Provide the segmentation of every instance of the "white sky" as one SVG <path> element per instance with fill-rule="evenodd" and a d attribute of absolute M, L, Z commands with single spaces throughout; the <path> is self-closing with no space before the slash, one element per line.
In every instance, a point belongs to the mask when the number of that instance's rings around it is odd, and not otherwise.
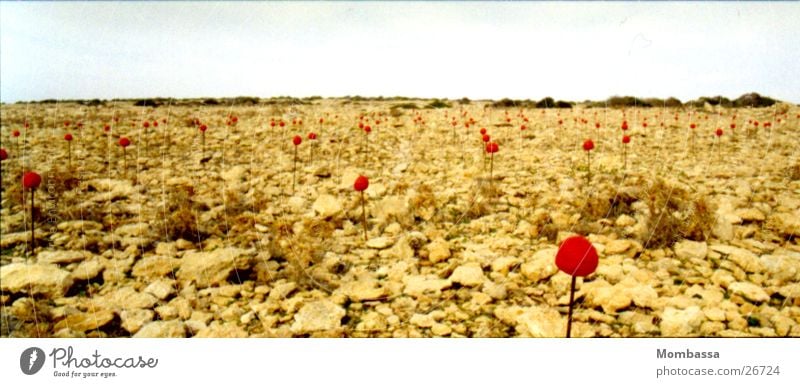
<path fill-rule="evenodd" d="M 751 91 L 794 102 L 800 102 L 800 3 L 483 3 L 255 3 L 140 3 L 118 2 L 90 3 L 0 3 L 0 100 L 5 101 L 88 98 L 272 96 L 341 96 L 345 95 L 540 99 L 545 96 L 568 100 L 604 99 L 611 95 L 634 95 L 642 97 L 677 97 L 683 100 L 720 94 L 732 98 Z"/>

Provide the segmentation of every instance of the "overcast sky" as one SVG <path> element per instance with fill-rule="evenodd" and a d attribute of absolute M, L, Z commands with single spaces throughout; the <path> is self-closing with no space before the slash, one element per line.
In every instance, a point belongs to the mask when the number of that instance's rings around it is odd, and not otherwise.
<path fill-rule="evenodd" d="M 800 3 L 508 3 L 504 2 L 426 3 L 206 3 L 142 3 L 120 2 L 89 3 L 11 2 L 0 2 L 0 99 L 7 103 L 21 100 L 155 97 L 296 96 L 341 96 L 346 95 L 541 99 L 545 96 L 569 100 L 602 99 L 612 95 L 690 99 L 705 95 L 735 97 L 750 91 L 800 103 Z"/>

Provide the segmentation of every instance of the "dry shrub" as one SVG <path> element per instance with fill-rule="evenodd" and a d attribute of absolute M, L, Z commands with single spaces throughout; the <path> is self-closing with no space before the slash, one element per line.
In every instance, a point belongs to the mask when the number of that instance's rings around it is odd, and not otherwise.
<path fill-rule="evenodd" d="M 681 239 L 706 240 L 715 222 L 713 206 L 702 196 L 694 198 L 690 196 L 688 192 L 678 187 L 670 186 L 661 179 L 657 179 L 647 189 L 648 197 L 646 201 L 650 214 L 648 225 L 648 238 L 645 242 L 646 247 L 657 248 L 670 246 Z"/>
<path fill-rule="evenodd" d="M 201 206 L 193 202 L 194 190 L 192 186 L 184 185 L 168 186 L 166 193 L 165 216 L 168 220 L 164 224 L 165 229 L 161 231 L 172 240 L 181 238 L 186 240 L 199 242 L 206 237 L 198 230 L 198 222 L 197 213 L 201 210 Z"/>
<path fill-rule="evenodd" d="M 336 281 L 332 274 L 321 268 L 321 263 L 327 250 L 326 245 L 336 227 L 333 223 L 319 219 L 303 219 L 303 233 L 294 233 L 294 219 L 287 216 L 275 220 L 270 227 L 272 236 L 269 247 L 271 258 L 278 261 L 283 260 L 287 263 L 284 269 L 277 274 L 276 278 L 286 278 L 303 287 L 330 290 L 336 286 Z"/>
<path fill-rule="evenodd" d="M 429 185 L 423 184 L 417 188 L 417 193 L 409 200 L 409 204 L 412 210 L 414 217 L 419 219 L 430 220 L 435 212 L 437 205 L 436 199 L 432 189 Z"/>
<path fill-rule="evenodd" d="M 800 180 L 800 163 L 798 163 L 786 169 L 786 174 L 788 178 L 792 181 L 795 181 Z"/>

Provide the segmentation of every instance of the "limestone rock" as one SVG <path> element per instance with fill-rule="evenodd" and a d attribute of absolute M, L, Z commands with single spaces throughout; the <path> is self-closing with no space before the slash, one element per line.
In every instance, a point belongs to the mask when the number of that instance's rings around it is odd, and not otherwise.
<path fill-rule="evenodd" d="M 432 294 L 437 295 L 441 293 L 441 291 L 452 286 L 452 281 L 448 279 L 442 279 L 438 277 L 430 275 L 419 275 L 415 276 L 406 276 L 403 281 L 405 285 L 403 292 L 408 295 L 419 297 L 428 294 Z"/>
<path fill-rule="evenodd" d="M 131 334 L 135 334 L 146 324 L 152 321 L 154 317 L 154 313 L 152 310 L 144 309 L 131 309 L 127 310 L 123 310 L 120 314 L 121 324 L 122 328 L 129 332 Z"/>
<path fill-rule="evenodd" d="M 370 248 L 377 249 L 384 249 L 393 245 L 394 243 L 394 239 L 389 237 L 379 237 L 370 239 L 366 242 L 366 246 Z"/>
<path fill-rule="evenodd" d="M 168 276 L 173 276 L 175 271 L 180 265 L 181 260 L 164 256 L 154 255 L 147 256 L 137 261 L 132 268 L 131 275 L 144 280 L 150 280 L 162 278 Z"/>
<path fill-rule="evenodd" d="M 427 249 L 429 253 L 428 258 L 431 262 L 436 263 L 441 262 L 448 259 L 451 255 L 450 246 L 446 240 L 440 238 L 433 241 L 427 245 Z"/>
<path fill-rule="evenodd" d="M 37 260 L 39 263 L 66 264 L 82 261 L 92 256 L 91 252 L 79 251 L 67 251 L 61 250 L 59 251 L 42 251 L 37 254 Z"/>
<path fill-rule="evenodd" d="M 338 215 L 342 212 L 343 208 L 341 201 L 335 197 L 327 194 L 323 194 L 318 197 L 315 201 L 312 207 L 316 214 L 324 218 L 334 217 Z"/>
<path fill-rule="evenodd" d="M 115 315 L 112 311 L 104 310 L 94 312 L 73 314 L 67 317 L 55 324 L 54 331 L 58 331 L 65 328 L 75 331 L 84 332 L 95 330 L 106 325 L 114 319 Z"/>
<path fill-rule="evenodd" d="M 448 279 L 454 283 L 458 283 L 462 285 L 472 287 L 481 285 L 487 280 L 481 267 L 477 264 L 472 263 L 457 267 Z"/>
<path fill-rule="evenodd" d="M 704 320 L 704 315 L 698 306 L 691 306 L 683 310 L 670 307 L 665 308 L 661 316 L 661 321 L 660 326 L 662 337 L 698 337 L 700 333 L 699 329 Z"/>
<path fill-rule="evenodd" d="M 536 252 L 530 260 L 520 266 L 520 272 L 531 281 L 536 282 L 543 280 L 545 280 L 558 272 L 558 268 L 555 264 L 555 256 L 557 252 L 557 248 L 547 248 Z"/>
<path fill-rule="evenodd" d="M 317 331 L 327 331 L 341 328 L 341 320 L 346 314 L 345 310 L 340 306 L 328 300 L 320 300 L 307 303 L 294 315 L 294 322 L 290 328 L 293 333 L 298 334 L 309 333 Z"/>
<path fill-rule="evenodd" d="M 747 282 L 733 282 L 728 288 L 733 294 L 737 294 L 742 296 L 748 300 L 755 302 L 764 302 L 769 300 L 770 296 L 760 287 L 754 284 Z"/>
<path fill-rule="evenodd" d="M 182 282 L 194 282 L 198 288 L 204 288 L 223 283 L 234 270 L 242 270 L 247 269 L 251 266 L 252 262 L 251 256 L 243 249 L 233 248 L 220 248 L 210 252 L 187 252 L 183 257 L 180 268 L 177 273 L 178 280 Z"/>
<path fill-rule="evenodd" d="M 182 338 L 186 337 L 186 328 L 183 322 L 176 320 L 170 320 L 166 321 L 152 321 L 141 327 L 133 337 L 136 338 Z"/>
<path fill-rule="evenodd" d="M 680 259 L 703 259 L 707 256 L 708 247 L 705 242 L 697 242 L 688 240 L 684 240 L 679 242 L 674 245 L 674 249 L 676 256 Z"/>
<path fill-rule="evenodd" d="M 520 336 L 525 337 L 542 337 L 546 338 L 563 337 L 566 328 L 566 319 L 555 309 L 542 306 L 535 306 L 524 308 L 517 306 L 510 307 L 499 307 L 495 309 L 495 316 L 506 324 L 513 325 Z"/>
<path fill-rule="evenodd" d="M 63 296 L 73 284 L 73 280 L 68 271 L 60 269 L 58 266 L 49 264 L 37 264 L 11 263 L 0 268 L 0 288 L 3 292 L 20 293 L 40 294 L 48 297 L 55 298 Z"/>

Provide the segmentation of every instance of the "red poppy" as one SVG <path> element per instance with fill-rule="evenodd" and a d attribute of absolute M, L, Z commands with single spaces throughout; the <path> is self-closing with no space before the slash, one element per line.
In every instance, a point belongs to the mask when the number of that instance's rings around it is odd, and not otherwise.
<path fill-rule="evenodd" d="M 592 140 L 590 139 L 588 139 L 584 141 L 583 145 L 583 149 L 588 152 L 589 151 L 590 151 L 594 148 L 594 144 Z"/>
<path fill-rule="evenodd" d="M 568 238 L 563 241 L 557 253 L 555 262 L 557 267 L 563 272 L 569 275 L 576 276 L 587 276 L 593 273 L 596 269 L 598 265 L 598 255 L 596 249 L 588 240 L 581 236 L 576 235 Z"/>
<path fill-rule="evenodd" d="M 23 174 L 22 181 L 23 187 L 26 189 L 34 189 L 38 188 L 41 183 L 41 177 L 37 172 L 30 171 Z"/>
<path fill-rule="evenodd" d="M 486 144 L 486 148 L 485 149 L 487 153 L 495 153 L 499 151 L 499 147 L 497 143 L 495 142 L 490 142 Z"/>
<path fill-rule="evenodd" d="M 368 178 L 366 176 L 360 175 L 356 178 L 356 179 L 354 183 L 354 188 L 355 190 L 360 192 L 364 191 L 368 188 L 369 184 Z"/>

